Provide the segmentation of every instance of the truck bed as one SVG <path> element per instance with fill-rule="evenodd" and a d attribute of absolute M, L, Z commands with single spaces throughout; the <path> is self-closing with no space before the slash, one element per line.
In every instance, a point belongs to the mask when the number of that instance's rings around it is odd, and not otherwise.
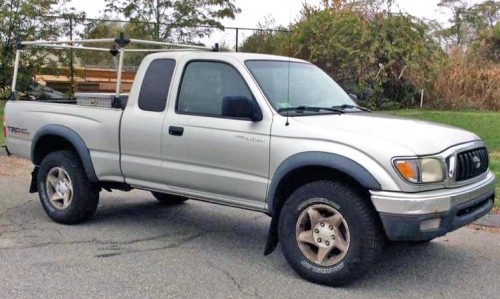
<path fill-rule="evenodd" d="M 97 104 L 103 102 L 81 97 L 80 100 L 70 102 L 53 100 L 47 101 L 8 101 L 5 108 L 5 114 L 9 116 L 7 120 L 8 133 L 7 146 L 11 153 L 29 159 L 31 155 L 31 144 L 35 134 L 47 124 L 64 126 L 76 132 L 85 142 L 88 149 L 98 178 L 103 181 L 110 180 L 119 182 L 123 179 L 120 171 L 119 138 L 119 128 L 123 110 L 109 107 L 103 107 Z M 96 104 L 91 105 L 92 100 Z"/>

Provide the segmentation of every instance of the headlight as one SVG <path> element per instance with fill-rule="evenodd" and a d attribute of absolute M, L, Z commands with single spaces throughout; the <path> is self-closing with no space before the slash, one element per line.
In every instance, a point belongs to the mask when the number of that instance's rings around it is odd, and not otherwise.
<path fill-rule="evenodd" d="M 431 183 L 440 182 L 444 180 L 444 167 L 442 161 L 436 158 L 422 158 L 420 159 L 398 159 L 394 160 L 394 165 L 399 174 L 406 180 L 412 183 Z"/>

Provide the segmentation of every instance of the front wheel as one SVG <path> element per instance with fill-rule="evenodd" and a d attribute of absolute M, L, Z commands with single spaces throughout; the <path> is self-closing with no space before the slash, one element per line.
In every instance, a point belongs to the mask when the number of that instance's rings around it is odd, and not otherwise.
<path fill-rule="evenodd" d="M 93 215 L 97 208 L 99 200 L 99 189 L 94 186 L 89 182 L 79 158 L 76 154 L 70 151 L 58 151 L 49 154 L 44 158 L 38 171 L 37 180 L 40 200 L 44 209 L 49 217 L 56 222 L 66 224 L 73 224 L 85 221 Z"/>
<path fill-rule="evenodd" d="M 294 192 L 284 204 L 280 217 L 279 234 L 282 250 L 287 261 L 298 274 L 309 281 L 330 286 L 342 286 L 361 276 L 378 255 L 384 244 L 384 236 L 373 208 L 367 203 L 362 194 L 348 186 L 338 182 L 330 181 L 319 181 L 304 185 Z"/>

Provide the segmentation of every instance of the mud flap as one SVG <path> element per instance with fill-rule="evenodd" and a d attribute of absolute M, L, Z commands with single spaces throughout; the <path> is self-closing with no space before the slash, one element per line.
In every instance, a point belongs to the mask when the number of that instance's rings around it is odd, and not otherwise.
<path fill-rule="evenodd" d="M 265 257 L 266 256 L 270 254 L 275 250 L 277 246 L 279 241 L 278 234 L 278 229 L 279 217 L 275 216 L 273 217 L 272 217 L 269 229 L 266 245 L 264 252 Z"/>
<path fill-rule="evenodd" d="M 34 193 L 38 192 L 37 177 L 39 167 L 35 167 L 31 174 L 32 178 L 29 190 L 29 193 Z"/>
<path fill-rule="evenodd" d="M 2 145 L 2 146 L 5 150 L 7 154 L 8 157 L 12 156 L 11 155 L 10 151 L 9 151 L 7 146 L 6 145 Z"/>

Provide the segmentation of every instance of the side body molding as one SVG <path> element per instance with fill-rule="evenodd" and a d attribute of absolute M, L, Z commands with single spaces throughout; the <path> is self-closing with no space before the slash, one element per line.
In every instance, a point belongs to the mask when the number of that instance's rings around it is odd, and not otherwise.
<path fill-rule="evenodd" d="M 306 152 L 293 155 L 282 162 L 275 172 L 270 184 L 267 197 L 268 209 L 270 215 L 273 215 L 275 207 L 275 196 L 280 182 L 287 174 L 302 167 L 317 166 L 331 168 L 344 173 L 351 177 L 364 187 L 370 190 L 381 190 L 381 184 L 373 177 L 371 173 L 358 163 L 346 157 L 331 153 L 321 152 Z"/>
<path fill-rule="evenodd" d="M 63 138 L 67 140 L 76 150 L 81 160 L 88 178 L 92 182 L 99 182 L 97 177 L 91 160 L 90 153 L 85 143 L 81 137 L 74 131 L 64 126 L 58 125 L 49 124 L 42 127 L 37 131 L 32 140 L 31 147 L 31 159 L 33 163 L 38 166 L 40 165 L 42 158 L 40 153 L 36 151 L 37 146 L 40 139 L 45 136 L 52 135 L 58 136 Z"/>

